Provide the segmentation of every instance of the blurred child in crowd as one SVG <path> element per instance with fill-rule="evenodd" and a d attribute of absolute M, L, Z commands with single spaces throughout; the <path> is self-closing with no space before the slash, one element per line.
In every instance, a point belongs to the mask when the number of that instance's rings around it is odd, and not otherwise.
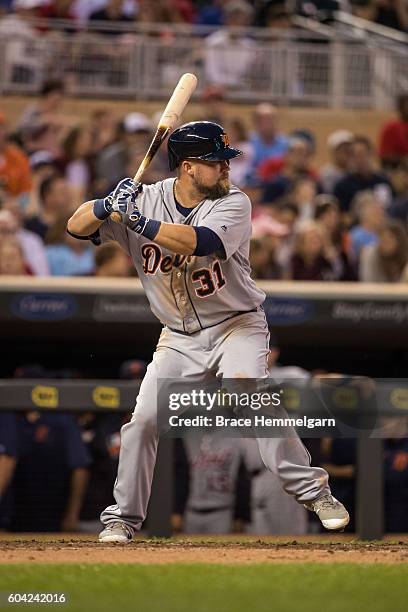
<path fill-rule="evenodd" d="M 369 245 L 374 244 L 378 241 L 378 235 L 385 222 L 385 212 L 382 203 L 373 191 L 369 190 L 357 193 L 352 203 L 352 211 L 358 223 L 351 229 L 350 234 L 352 255 L 355 262 L 359 262 L 360 253 L 362 248 Z"/>
<path fill-rule="evenodd" d="M 294 252 L 291 259 L 289 276 L 293 280 L 315 280 L 313 281 L 330 280 L 332 281 L 341 279 L 342 267 L 336 252 L 328 248 L 325 244 L 322 230 L 317 222 L 313 221 L 303 221 L 298 226 L 296 230 Z"/>
<path fill-rule="evenodd" d="M 362 282 L 398 282 L 403 279 L 407 270 L 408 254 L 408 238 L 406 229 L 399 221 L 387 221 L 379 233 L 378 242 L 362 249 L 360 259 L 360 264 L 359 277 Z"/>

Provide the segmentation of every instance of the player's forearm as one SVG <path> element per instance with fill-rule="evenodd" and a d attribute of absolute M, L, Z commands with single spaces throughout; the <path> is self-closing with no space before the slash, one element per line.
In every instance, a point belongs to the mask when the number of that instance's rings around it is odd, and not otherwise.
<path fill-rule="evenodd" d="M 103 220 L 97 218 L 94 213 L 94 201 L 88 201 L 83 204 L 77 209 L 69 220 L 67 226 L 68 231 L 79 236 L 88 236 L 96 232 L 103 222 Z"/>
<path fill-rule="evenodd" d="M 65 513 L 78 518 L 82 505 L 83 500 L 89 480 L 89 471 L 85 468 L 77 468 L 72 471 L 71 477 L 69 497 Z"/>
<path fill-rule="evenodd" d="M 0 455 L 0 499 L 8 487 L 8 486 L 13 476 L 16 464 L 16 459 L 7 455 Z"/>
<path fill-rule="evenodd" d="M 192 255 L 196 249 L 197 241 L 196 233 L 193 228 L 193 227 L 180 224 L 175 224 L 161 223 L 160 228 L 154 240 L 159 245 L 177 254 L 184 255 Z"/>

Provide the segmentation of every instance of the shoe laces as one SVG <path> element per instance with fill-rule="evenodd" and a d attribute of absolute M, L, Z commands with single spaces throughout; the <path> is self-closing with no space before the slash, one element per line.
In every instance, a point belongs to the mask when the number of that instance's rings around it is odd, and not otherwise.
<path fill-rule="evenodd" d="M 110 523 L 107 527 L 107 529 L 112 530 L 118 527 L 122 528 L 124 530 L 130 535 L 131 535 L 131 532 L 128 526 L 124 523 L 120 521 Z"/>
<path fill-rule="evenodd" d="M 315 504 L 318 505 L 319 509 L 328 509 L 339 506 L 341 504 L 330 495 L 326 495 L 315 501 Z"/>

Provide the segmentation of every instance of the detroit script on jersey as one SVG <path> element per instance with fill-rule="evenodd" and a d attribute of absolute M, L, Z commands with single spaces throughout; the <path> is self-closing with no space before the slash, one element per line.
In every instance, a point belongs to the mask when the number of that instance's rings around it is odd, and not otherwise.
<path fill-rule="evenodd" d="M 138 207 L 144 216 L 164 222 L 208 227 L 218 235 L 224 247 L 225 252 L 201 257 L 176 255 L 122 225 L 107 219 L 100 227 L 101 243 L 116 240 L 132 259 L 150 304 L 152 311 L 163 324 L 175 330 L 190 334 L 217 324 L 239 313 L 250 311 L 262 304 L 265 298 L 264 292 L 258 289 L 250 276 L 249 247 L 251 232 L 251 204 L 249 198 L 234 185 L 227 196 L 216 200 L 204 200 L 185 217 L 177 210 L 173 189 L 175 178 L 170 178 L 152 185 L 144 186 L 143 192 L 138 199 Z"/>

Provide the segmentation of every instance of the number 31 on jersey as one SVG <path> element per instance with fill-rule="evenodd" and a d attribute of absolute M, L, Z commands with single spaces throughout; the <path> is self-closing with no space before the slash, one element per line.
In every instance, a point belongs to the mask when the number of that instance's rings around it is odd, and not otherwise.
<path fill-rule="evenodd" d="M 196 295 L 200 298 L 205 298 L 210 296 L 221 289 L 227 283 L 223 276 L 220 262 L 216 260 L 211 268 L 201 268 L 194 271 L 191 276 L 193 284 L 195 288 Z"/>

